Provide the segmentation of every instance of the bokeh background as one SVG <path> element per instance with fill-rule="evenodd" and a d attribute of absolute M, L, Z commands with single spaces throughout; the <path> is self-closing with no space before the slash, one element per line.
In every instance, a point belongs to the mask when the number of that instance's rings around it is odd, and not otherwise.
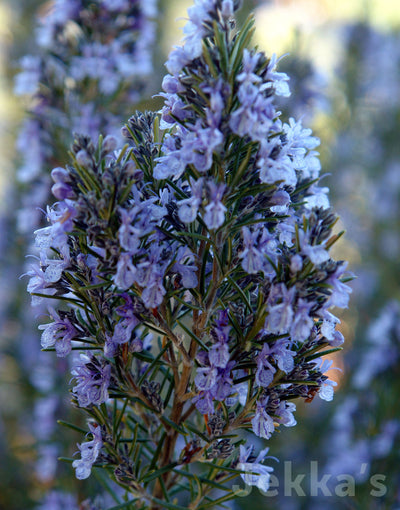
<path fill-rule="evenodd" d="M 284 119 L 302 117 L 304 125 L 312 128 L 321 140 L 320 153 L 325 176 L 322 182 L 331 189 L 331 204 L 341 217 L 337 230 L 346 229 L 346 235 L 336 245 L 335 258 L 349 260 L 349 269 L 356 274 L 349 308 L 340 314 L 340 328 L 346 339 L 343 351 L 332 358 L 336 368 L 329 375 L 338 382 L 334 401 L 329 403 L 315 400 L 297 410 L 298 425 L 274 435 L 269 441 L 271 461 L 280 484 L 274 497 L 261 496 L 256 490 L 232 504 L 237 509 L 311 510 L 322 509 L 400 509 L 400 215 L 400 4 L 398 0 L 244 0 L 241 17 L 255 11 L 257 29 L 254 42 L 268 54 L 287 55 L 280 61 L 280 69 L 290 75 L 292 96 L 280 104 Z M 100 482 L 95 476 L 88 482 L 76 484 L 71 468 L 54 459 L 75 452 L 79 435 L 55 423 L 55 418 L 62 419 L 68 407 L 67 375 L 63 366 L 56 367 L 59 392 L 58 401 L 43 399 L 47 388 L 36 381 L 46 380 L 47 364 L 39 359 L 40 337 L 33 325 L 29 334 L 21 317 L 30 303 L 18 278 L 24 272 L 27 238 L 17 232 L 17 221 L 22 191 L 15 176 L 22 157 L 28 158 L 32 148 L 29 138 L 15 146 L 28 105 L 28 99 L 14 95 L 14 83 L 23 55 L 35 53 L 35 17 L 44 5 L 38 0 L 2 0 L 0 7 L 0 504 L 0 510 L 102 508 L 85 502 L 99 492 Z M 192 2 L 185 0 L 159 0 L 155 42 L 152 49 L 154 70 L 146 84 L 146 95 L 126 113 L 121 124 L 138 108 L 160 108 L 160 99 L 151 97 L 160 90 L 164 72 L 163 63 L 170 48 L 179 41 L 186 11 Z M 290 462 L 292 477 L 305 474 L 299 491 L 283 486 Z M 326 490 L 317 487 L 311 461 L 317 461 L 318 476 L 330 475 Z M 374 492 L 378 480 L 386 489 Z"/>

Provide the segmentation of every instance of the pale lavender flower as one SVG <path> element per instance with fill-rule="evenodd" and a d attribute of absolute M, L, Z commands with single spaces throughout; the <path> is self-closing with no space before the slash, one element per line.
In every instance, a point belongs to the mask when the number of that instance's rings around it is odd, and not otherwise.
<path fill-rule="evenodd" d="M 287 289 L 284 283 L 274 285 L 277 293 L 274 300 L 268 305 L 268 315 L 265 324 L 265 331 L 276 334 L 281 334 L 289 332 L 294 315 L 293 307 L 292 307 L 295 291 L 294 287 Z"/>
<path fill-rule="evenodd" d="M 288 373 L 293 369 L 294 365 L 293 357 L 295 356 L 295 352 L 290 349 L 290 345 L 288 341 L 284 339 L 281 339 L 270 345 L 268 343 L 264 343 L 263 347 L 257 356 L 257 369 L 255 377 L 256 384 L 265 388 L 267 388 L 271 383 L 276 372 L 275 364 L 277 364 L 278 368 Z"/>
<path fill-rule="evenodd" d="M 60 403 L 58 395 L 51 394 L 38 398 L 35 404 L 33 415 L 33 425 L 32 427 L 36 437 L 40 440 L 46 440 L 53 432 L 56 424 L 55 411 Z"/>
<path fill-rule="evenodd" d="M 86 479 L 90 476 L 91 470 L 93 465 L 97 459 L 103 444 L 101 427 L 96 424 L 89 423 L 89 428 L 93 438 L 91 441 L 82 443 L 78 447 L 80 451 L 81 458 L 73 461 L 72 465 L 76 472 L 76 478 L 80 480 Z"/>
<path fill-rule="evenodd" d="M 244 270 L 250 274 L 254 274 L 258 272 L 263 270 L 265 261 L 265 257 L 261 250 L 256 247 L 257 239 L 259 235 L 258 229 L 253 232 L 247 227 L 242 227 L 243 245 L 243 250 L 239 256 L 242 261 L 241 263 Z"/>
<path fill-rule="evenodd" d="M 283 156 L 276 159 L 271 159 L 269 156 L 270 152 L 268 147 L 266 154 L 264 155 L 262 151 L 258 164 L 260 171 L 260 178 L 262 182 L 269 184 L 280 182 L 281 185 L 296 186 L 297 182 L 296 174 L 289 156 Z"/>
<path fill-rule="evenodd" d="M 198 283 L 197 272 L 197 267 L 193 264 L 194 260 L 194 256 L 192 252 L 186 247 L 180 247 L 178 249 L 175 262 L 172 269 L 180 275 L 183 287 L 188 289 L 196 287 Z"/>
<path fill-rule="evenodd" d="M 338 264 L 336 271 L 328 278 L 327 283 L 332 286 L 332 293 L 328 302 L 327 307 L 336 306 L 342 308 L 347 308 L 349 300 L 349 295 L 352 291 L 351 287 L 342 282 L 340 278 L 346 274 L 348 276 L 352 276 L 352 273 L 347 271 L 347 262 L 343 262 L 340 264 Z"/>
<path fill-rule="evenodd" d="M 289 124 L 283 124 L 283 131 L 285 134 L 285 144 L 284 148 L 286 153 L 291 159 L 296 170 L 301 170 L 305 178 L 313 178 L 318 177 L 320 168 L 319 160 L 317 159 L 318 153 L 313 150 L 320 144 L 320 140 L 317 137 L 311 136 L 313 130 L 303 127 L 301 122 L 290 117 Z"/>
<path fill-rule="evenodd" d="M 320 388 L 318 392 L 320 398 L 326 401 L 332 401 L 334 394 L 334 387 L 337 386 L 336 382 L 328 379 L 327 376 L 323 376 L 324 379 Z M 319 369 L 322 374 L 332 368 L 333 360 L 324 360 L 320 359 L 320 364 Z"/>
<path fill-rule="evenodd" d="M 329 342 L 333 347 L 340 346 L 344 342 L 344 338 L 341 332 L 336 329 L 337 324 L 340 324 L 340 320 L 327 310 L 323 310 L 323 321 L 321 327 L 321 333 Z"/>
<path fill-rule="evenodd" d="M 330 257 L 328 252 L 324 245 L 326 243 L 315 245 L 310 244 L 310 236 L 304 233 L 304 231 L 299 231 L 299 236 L 301 248 L 301 253 L 305 255 L 310 259 L 313 264 L 318 265 L 322 264 L 322 263 L 327 261 Z"/>
<path fill-rule="evenodd" d="M 265 407 L 265 403 L 259 400 L 256 405 L 256 411 L 254 416 L 252 420 L 251 419 L 253 433 L 260 437 L 266 439 L 270 438 L 275 429 L 274 422 L 273 418 L 266 412 Z"/>
<path fill-rule="evenodd" d="M 189 223 L 193 222 L 196 218 L 197 214 L 202 202 L 203 186 L 203 179 L 201 178 L 196 181 L 191 181 L 191 197 L 187 199 L 180 200 L 178 203 L 179 208 L 178 213 L 180 219 L 185 223 Z"/>
<path fill-rule="evenodd" d="M 292 273 L 296 273 L 301 271 L 303 267 L 303 260 L 301 255 L 297 254 L 296 254 L 291 257 L 291 259 L 290 268 Z"/>
<path fill-rule="evenodd" d="M 27 286 L 27 291 L 32 294 L 32 298 L 31 302 L 32 306 L 37 306 L 41 304 L 45 298 L 41 296 L 37 296 L 33 294 L 41 294 L 45 296 L 54 296 L 57 291 L 54 287 L 50 286 L 52 282 L 48 280 L 44 271 L 37 265 L 32 265 L 30 270 L 22 276 L 31 276 Z"/>
<path fill-rule="evenodd" d="M 217 382 L 218 371 L 216 367 L 209 366 L 204 368 L 198 368 L 196 372 L 195 383 L 197 387 L 200 391 L 207 391 L 214 387 Z"/>
<path fill-rule="evenodd" d="M 37 451 L 38 457 L 35 464 L 35 474 L 42 484 L 51 483 L 54 479 L 56 474 L 57 466 L 57 458 L 59 454 L 60 449 L 58 445 L 54 444 L 44 444 L 39 446 Z"/>
<path fill-rule="evenodd" d="M 54 322 L 38 326 L 40 330 L 44 330 L 41 337 L 41 346 L 46 349 L 54 346 L 58 357 L 65 357 L 71 352 L 72 346 L 71 341 L 77 337 L 78 332 L 67 315 L 62 318 L 54 309 L 49 308 L 50 315 Z"/>
<path fill-rule="evenodd" d="M 270 357 L 273 351 L 271 347 L 267 343 L 266 342 L 257 357 L 257 369 L 255 377 L 255 381 L 257 385 L 266 388 L 270 385 L 276 372 L 276 368 L 272 365 Z"/>
<path fill-rule="evenodd" d="M 292 402 L 281 401 L 279 407 L 275 412 L 277 416 L 276 421 L 282 424 L 286 427 L 291 427 L 296 426 L 297 422 L 293 414 L 296 410 L 296 404 Z"/>
<path fill-rule="evenodd" d="M 99 362 L 95 357 L 89 357 L 81 352 L 79 360 L 75 361 L 71 374 L 77 384 L 71 389 L 76 396 L 80 407 L 87 407 L 93 404 L 100 405 L 108 400 L 108 388 L 110 384 L 111 372 L 111 365 Z"/>
<path fill-rule="evenodd" d="M 218 227 L 222 226 L 225 220 L 225 213 L 227 209 L 223 204 L 221 200 L 226 186 L 222 184 L 218 185 L 212 182 L 208 182 L 209 194 L 208 204 L 205 208 L 204 220 L 207 226 L 210 230 L 220 228 Z"/>
<path fill-rule="evenodd" d="M 125 292 L 122 296 L 125 302 L 125 303 L 117 308 L 116 312 L 122 319 L 117 322 L 114 328 L 114 332 L 111 341 L 116 344 L 121 344 L 129 342 L 131 339 L 132 334 L 134 330 L 140 323 L 134 312 L 133 303 L 131 297 Z"/>
<path fill-rule="evenodd" d="M 182 69 L 186 65 L 192 60 L 200 56 L 202 52 L 202 41 L 205 31 L 203 26 L 204 22 L 211 19 L 209 12 L 216 9 L 213 0 L 197 0 L 194 6 L 188 9 L 189 20 L 184 28 L 184 37 L 183 46 L 176 47 L 169 55 L 166 67 L 171 74 L 178 74 Z"/>
<path fill-rule="evenodd" d="M 160 272 L 153 272 L 152 276 L 150 281 L 144 289 L 142 293 L 142 298 L 145 305 L 149 308 L 156 308 L 162 303 L 166 290 L 163 284 L 163 274 L 160 270 Z"/>
<path fill-rule="evenodd" d="M 289 79 L 288 74 L 276 71 L 276 68 L 280 58 L 278 59 L 276 54 L 273 54 L 268 65 L 267 79 L 271 80 L 272 86 L 274 89 L 276 95 L 286 97 L 290 95 L 290 91 L 289 86 L 287 82 Z"/>
<path fill-rule="evenodd" d="M 270 475 L 273 470 L 271 466 L 266 466 L 262 463 L 266 456 L 270 448 L 263 449 L 255 459 L 250 461 L 254 450 L 252 446 L 246 449 L 246 447 L 240 444 L 240 451 L 238 468 L 246 473 L 240 475 L 241 476 L 246 485 L 258 487 L 261 491 L 266 492 L 268 491 L 270 483 Z"/>
<path fill-rule="evenodd" d="M 117 267 L 117 271 L 113 279 L 116 285 L 123 290 L 128 289 L 134 282 L 136 278 L 137 269 L 132 262 L 132 256 L 128 253 L 121 253 L 118 262 Z"/>
<path fill-rule="evenodd" d="M 309 336 L 314 323 L 310 315 L 311 310 L 315 303 L 305 301 L 304 299 L 300 298 L 297 303 L 296 310 L 292 325 L 290 331 L 291 338 L 295 341 L 304 342 Z"/>
<path fill-rule="evenodd" d="M 216 383 L 210 390 L 211 396 L 218 401 L 224 401 L 232 394 L 233 380 L 231 374 L 232 370 L 235 366 L 236 362 L 232 360 L 227 363 L 225 367 L 221 368 L 218 368 L 218 374 L 217 378 Z M 219 356 L 220 363 L 225 363 L 227 356 L 223 357 Z"/>
<path fill-rule="evenodd" d="M 365 390 L 374 380 L 378 375 L 383 373 L 398 362 L 400 355 L 400 307 L 398 301 L 390 301 L 381 311 L 377 318 L 370 325 L 366 332 L 368 343 L 366 347 L 361 354 L 358 366 L 353 375 L 353 384 L 356 389 Z"/>
<path fill-rule="evenodd" d="M 290 340 L 284 339 L 280 339 L 275 342 L 273 346 L 273 356 L 280 370 L 288 373 L 292 371 L 294 367 L 294 358 L 296 354 L 291 348 L 292 344 Z"/>
<path fill-rule="evenodd" d="M 201 363 L 208 366 L 198 368 L 196 372 L 195 383 L 201 394 L 193 400 L 199 412 L 208 411 L 203 414 L 209 414 L 213 412 L 213 399 L 220 401 L 224 400 L 232 394 L 233 380 L 231 376 L 231 372 L 237 362 L 230 361 L 229 346 L 228 346 L 230 326 L 229 324 L 227 310 L 221 310 L 218 316 L 211 331 L 211 335 L 216 342 L 212 346 L 208 352 L 202 351 L 201 356 Z"/>
<path fill-rule="evenodd" d="M 29 139 L 29 158 L 23 159 L 17 171 L 17 178 L 22 183 L 30 183 L 41 176 L 45 163 L 51 152 L 49 142 L 49 134 L 44 130 L 42 125 L 38 119 L 30 118 L 26 118 L 22 124 L 21 129 L 17 137 L 16 146 L 18 153 L 24 155 L 26 149 L 26 145 Z M 36 205 L 43 205 L 40 202 Z"/>
<path fill-rule="evenodd" d="M 313 184 L 309 190 L 309 194 L 306 195 L 305 200 L 305 206 L 308 211 L 311 211 L 316 208 L 329 209 L 330 205 L 328 194 L 329 192 L 329 188 L 320 186 Z"/>

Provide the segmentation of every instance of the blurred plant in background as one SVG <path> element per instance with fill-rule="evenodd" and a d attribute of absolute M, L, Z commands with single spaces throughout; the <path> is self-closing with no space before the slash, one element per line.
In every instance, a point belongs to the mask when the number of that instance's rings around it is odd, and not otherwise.
<path fill-rule="evenodd" d="M 341 192 L 336 201 L 350 237 L 361 255 L 353 266 L 359 277 L 355 285 L 358 297 L 355 303 L 359 317 L 353 348 L 345 360 L 350 374 L 333 418 L 333 429 L 329 431 L 331 441 L 327 449 L 328 458 L 326 470 L 335 474 L 340 470 L 355 475 L 357 482 L 357 504 L 362 508 L 367 505 L 371 508 L 400 508 L 400 410 L 397 404 L 400 391 L 400 148 L 398 140 L 400 129 L 400 33 L 396 31 L 382 32 L 365 22 L 343 27 L 342 32 L 347 41 L 338 70 L 338 87 L 346 100 L 345 105 L 337 98 L 338 128 L 336 141 L 332 149 L 332 168 L 337 168 Z M 380 473 L 388 492 L 378 500 L 371 497 L 369 476 Z"/>
<path fill-rule="evenodd" d="M 20 62 L 22 71 L 15 77 L 15 94 L 27 97 L 29 115 L 23 124 L 17 140 L 17 148 L 21 161 L 16 176 L 21 184 L 29 183 L 29 192 L 24 195 L 23 208 L 18 211 L 18 229 L 23 232 L 30 231 L 41 222 L 42 216 L 39 210 L 47 200 L 50 187 L 49 169 L 65 161 L 65 147 L 72 142 L 72 133 L 77 130 L 92 137 L 96 133 L 119 134 L 121 119 L 129 115 L 134 104 L 138 102 L 152 72 L 152 48 L 155 42 L 155 26 L 152 20 L 157 15 L 155 0 L 117 1 L 100 0 L 93 2 L 82 0 L 57 0 L 48 4 L 43 4 L 36 28 L 37 53 L 23 57 Z M 29 151 L 24 150 L 29 139 Z"/>
<path fill-rule="evenodd" d="M 400 153 L 397 134 L 399 129 L 400 95 L 400 34 L 396 32 L 381 32 L 364 23 L 345 27 L 341 30 L 342 37 L 347 41 L 342 61 L 338 64 L 338 90 L 342 93 L 334 98 L 336 113 L 335 126 L 337 131 L 335 144 L 332 148 L 332 167 L 339 167 L 338 177 L 342 191 L 337 197 L 337 203 L 351 236 L 361 254 L 358 286 L 364 290 L 359 296 L 365 299 L 362 322 L 371 317 L 371 307 L 381 307 L 384 300 L 399 296 L 400 267 Z"/>
<path fill-rule="evenodd" d="M 22 69 L 15 77 L 14 92 L 23 97 L 28 113 L 17 138 L 17 170 L 15 187 L 11 182 L 6 197 L 9 207 L 4 210 L 2 218 L 6 235 L 2 237 L 7 245 L 3 256 L 2 267 L 9 269 L 2 272 L 2 287 L 7 289 L 8 305 L 2 304 L 10 320 L 5 323 L 3 330 L 6 349 L 17 370 L 14 375 L 22 385 L 19 397 L 25 399 L 19 419 L 8 413 L 16 426 L 7 438 L 16 452 L 25 450 L 27 497 L 37 500 L 55 484 L 60 482 L 62 468 L 56 459 L 64 449 L 59 443 L 72 444 L 73 437 L 57 432 L 56 419 L 66 417 L 70 412 L 65 405 L 64 375 L 69 365 L 59 361 L 55 363 L 40 351 L 37 341 L 37 315 L 33 314 L 20 292 L 22 287 L 9 282 L 23 272 L 27 239 L 22 235 L 45 222 L 44 207 L 50 196 L 50 170 L 65 161 L 66 151 L 72 140 L 72 132 L 77 129 L 88 134 L 101 132 L 119 135 L 120 125 L 131 113 L 145 90 L 148 94 L 153 88 L 148 78 L 152 73 L 152 59 L 156 34 L 155 18 L 157 13 L 155 1 L 105 1 L 57 0 L 52 2 L 27 6 L 35 13 L 34 39 L 28 49 L 33 53 L 23 57 L 20 62 Z M 62 506 L 63 496 L 53 492 L 46 508 L 56 508 L 56 501 Z M 14 503 L 6 499 L 11 490 L 6 486 L 2 493 L 4 507 L 11 508 Z M 15 501 L 16 508 L 29 507 L 27 501 Z M 25 437 L 25 446 L 18 444 L 21 437 Z"/>

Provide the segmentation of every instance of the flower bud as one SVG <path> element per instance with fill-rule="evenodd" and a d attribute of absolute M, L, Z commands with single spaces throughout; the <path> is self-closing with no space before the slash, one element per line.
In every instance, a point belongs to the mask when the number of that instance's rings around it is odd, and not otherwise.
<path fill-rule="evenodd" d="M 59 200 L 65 200 L 66 198 L 70 198 L 70 199 L 75 197 L 75 195 L 71 187 L 67 184 L 63 182 L 57 182 L 52 186 L 51 191 L 54 197 Z"/>
<path fill-rule="evenodd" d="M 290 269 L 292 273 L 296 273 L 302 270 L 303 264 L 302 258 L 301 255 L 297 254 L 291 258 Z"/>
<path fill-rule="evenodd" d="M 118 144 L 117 140 L 114 136 L 110 135 L 107 135 L 104 140 L 103 143 L 102 147 L 104 151 L 108 152 L 106 153 L 112 152 L 115 150 L 116 150 Z"/>
<path fill-rule="evenodd" d="M 51 172 L 51 176 L 54 182 L 58 183 L 62 183 L 69 182 L 70 180 L 69 172 L 65 169 L 61 167 L 55 167 Z"/>
<path fill-rule="evenodd" d="M 91 162 L 91 159 L 88 153 L 83 149 L 76 154 L 76 159 L 79 165 L 86 167 L 90 166 Z"/>

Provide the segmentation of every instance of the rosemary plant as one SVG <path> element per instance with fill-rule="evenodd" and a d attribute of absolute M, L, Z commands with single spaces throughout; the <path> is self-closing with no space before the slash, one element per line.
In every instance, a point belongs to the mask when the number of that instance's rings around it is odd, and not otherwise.
<path fill-rule="evenodd" d="M 318 139 L 291 117 L 286 124 L 274 107 L 275 95 L 289 95 L 288 76 L 276 71 L 277 60 L 249 47 L 254 28 L 251 17 L 238 32 L 234 18 L 239 3 L 232 0 L 198 0 L 189 10 L 183 45 L 172 50 L 167 63 L 168 74 L 163 81 L 165 104 L 159 115 L 150 112 L 133 114 L 122 131 L 128 143 L 119 152 L 111 135 L 94 142 L 87 135 L 75 135 L 69 167 L 53 169 L 53 191 L 59 202 L 46 210 L 50 225 L 35 232 L 41 263 L 31 269 L 28 287 L 36 304 L 49 299 L 64 305 L 49 308 L 51 322 L 42 326 L 42 346 L 63 358 L 73 351 L 72 403 L 88 415 L 89 438 L 79 445 L 80 455 L 71 462 L 79 479 L 88 478 L 93 467 L 106 473 L 127 492 L 124 501 L 116 494 L 116 508 L 169 509 L 214 509 L 237 496 L 230 482 L 239 476 L 247 483 L 267 492 L 272 468 L 263 464 L 268 448 L 256 454 L 247 443 L 252 434 L 268 439 L 278 426 L 294 427 L 295 399 L 332 398 L 334 384 L 324 373 L 331 365 L 320 357 L 339 349 L 344 337 L 335 328 L 339 321 L 328 309 L 333 306 L 347 307 L 346 263 L 334 261 L 328 251 L 341 234 L 332 233 L 337 218 L 328 205 L 327 188 L 319 187 Z"/>

